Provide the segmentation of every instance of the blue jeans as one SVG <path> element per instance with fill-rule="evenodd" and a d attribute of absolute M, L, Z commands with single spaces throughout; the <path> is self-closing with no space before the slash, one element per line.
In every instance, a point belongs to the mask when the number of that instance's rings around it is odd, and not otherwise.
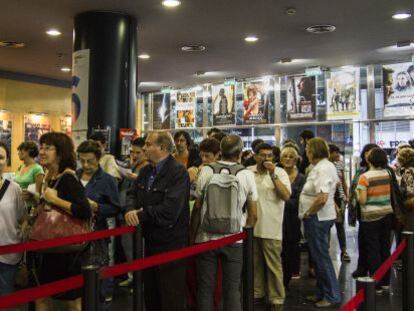
<path fill-rule="evenodd" d="M 304 219 L 305 236 L 308 242 L 309 250 L 314 259 L 318 293 L 317 292 L 318 298 L 326 300 L 332 303 L 340 303 L 341 299 L 341 296 L 339 284 L 329 253 L 329 240 L 330 230 L 334 223 L 334 220 L 326 221 L 319 221 L 316 215 L 311 216 L 311 217 Z"/>
<path fill-rule="evenodd" d="M 18 265 L 11 265 L 5 264 L 0 262 L 0 296 L 2 296 L 10 293 L 14 291 L 14 287 L 16 274 L 17 273 Z"/>

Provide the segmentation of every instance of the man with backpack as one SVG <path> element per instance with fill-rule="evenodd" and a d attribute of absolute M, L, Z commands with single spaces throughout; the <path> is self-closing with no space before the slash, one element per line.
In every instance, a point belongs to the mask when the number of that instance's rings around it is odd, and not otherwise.
<path fill-rule="evenodd" d="M 228 135 L 222 140 L 221 145 L 222 160 L 205 166 L 201 171 L 197 182 L 195 207 L 193 212 L 192 233 L 196 243 L 206 242 L 242 232 L 244 226 L 254 226 L 257 220 L 256 203 L 258 198 L 254 175 L 240 164 L 242 152 L 243 143 L 238 135 Z M 223 274 L 223 299 L 224 311 L 241 311 L 241 278 L 243 262 L 241 241 L 219 249 L 200 254 L 197 259 L 198 288 L 197 305 L 199 311 L 208 311 L 213 310 L 213 296 L 216 283 L 216 275 L 218 258 L 221 258 Z"/>

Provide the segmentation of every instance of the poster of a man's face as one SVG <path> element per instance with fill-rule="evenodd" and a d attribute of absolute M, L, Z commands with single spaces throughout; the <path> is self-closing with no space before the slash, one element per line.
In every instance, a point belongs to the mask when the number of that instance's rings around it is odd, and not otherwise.
<path fill-rule="evenodd" d="M 384 117 L 405 116 L 414 115 L 414 65 L 410 63 L 399 63 L 401 64 L 383 65 L 383 81 L 384 103 Z"/>

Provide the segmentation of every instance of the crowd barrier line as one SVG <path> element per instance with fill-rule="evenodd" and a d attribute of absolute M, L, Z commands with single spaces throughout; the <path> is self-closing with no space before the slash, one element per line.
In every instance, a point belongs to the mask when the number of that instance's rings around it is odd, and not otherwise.
<path fill-rule="evenodd" d="M 95 231 L 89 233 L 81 234 L 60 238 L 51 239 L 40 241 L 33 241 L 16 244 L 0 246 L 0 255 L 8 254 L 13 253 L 21 253 L 27 251 L 35 251 L 67 245 L 74 244 L 107 238 L 113 236 L 117 236 L 132 233 L 137 229 L 132 226 L 124 226 L 112 229 Z"/>
<path fill-rule="evenodd" d="M 100 278 L 106 278 L 118 276 L 129 272 L 141 270 L 160 265 L 170 262 L 189 257 L 225 246 L 246 239 L 247 234 L 244 231 L 224 238 L 194 245 L 180 249 L 171 251 L 137 260 L 130 262 L 124 263 L 109 267 L 101 268 Z M 84 279 L 83 275 L 78 275 L 72 277 L 31 288 L 18 291 L 5 296 L 0 297 L 0 309 L 9 308 L 36 300 L 42 298 L 51 296 L 84 286 Z M 122 227 L 133 231 L 134 227 Z M 99 239 L 90 237 L 90 240 Z M 53 247 L 58 246 L 53 243 Z M 26 245 L 31 243 L 22 243 Z"/>
<path fill-rule="evenodd" d="M 390 269 L 394 263 L 402 253 L 407 245 L 407 241 L 405 238 L 398 246 L 392 254 L 387 260 L 382 263 L 382 264 L 373 275 L 372 278 L 377 282 L 381 280 Z M 357 309 L 363 302 L 365 298 L 365 294 L 363 289 L 361 289 L 343 306 L 341 307 L 340 311 L 352 311 Z"/>

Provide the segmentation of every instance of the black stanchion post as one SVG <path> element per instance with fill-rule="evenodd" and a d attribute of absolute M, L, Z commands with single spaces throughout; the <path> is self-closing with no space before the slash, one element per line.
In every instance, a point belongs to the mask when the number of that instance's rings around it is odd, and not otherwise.
<path fill-rule="evenodd" d="M 142 270 L 133 272 L 133 311 L 144 311 L 143 304 L 143 283 Z M 139 224 L 133 234 L 133 260 L 142 259 L 143 257 L 143 245 L 142 228 Z"/>
<path fill-rule="evenodd" d="M 402 238 L 407 240 L 407 244 L 402 256 L 403 262 L 403 276 L 402 280 L 403 290 L 403 311 L 414 311 L 414 232 L 403 231 L 402 234 Z"/>
<path fill-rule="evenodd" d="M 243 311 L 253 311 L 254 307 L 254 273 L 253 250 L 253 227 L 244 227 L 244 231 L 247 235 L 246 239 L 243 242 L 243 266 L 244 270 L 243 289 Z"/>
<path fill-rule="evenodd" d="M 369 277 L 361 277 L 357 279 L 356 284 L 356 288 L 357 292 L 363 288 L 365 293 L 364 297 L 365 297 L 363 302 L 357 310 L 360 311 L 375 311 L 376 309 L 376 286 L 375 288 L 376 283 L 375 280 Z"/>
<path fill-rule="evenodd" d="M 82 302 L 82 311 L 98 311 L 99 295 L 99 267 L 95 265 L 89 265 L 84 267 L 83 265 L 82 270 L 84 278 L 84 284 Z"/>

